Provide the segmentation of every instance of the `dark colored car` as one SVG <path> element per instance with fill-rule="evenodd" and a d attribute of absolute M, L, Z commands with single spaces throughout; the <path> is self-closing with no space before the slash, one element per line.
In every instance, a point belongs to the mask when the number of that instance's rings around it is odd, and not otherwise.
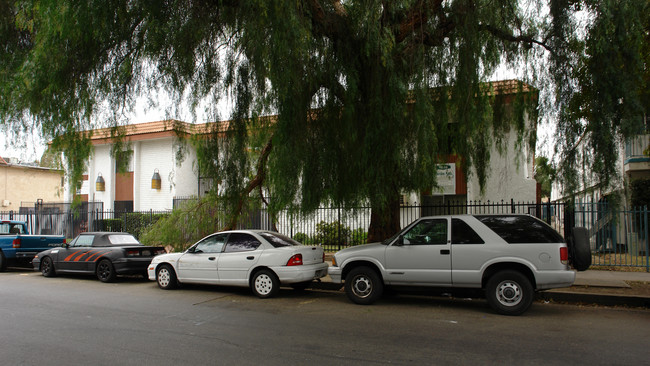
<path fill-rule="evenodd" d="M 117 275 L 134 274 L 146 275 L 148 266 L 154 256 L 165 253 L 165 248 L 145 246 L 129 233 L 115 232 L 87 232 L 79 235 L 71 242 L 60 247 L 51 249 L 38 253 L 32 262 L 34 270 L 42 272 L 43 276 L 50 277 L 60 274 L 95 274 L 100 281 L 105 282 L 115 281 Z"/>

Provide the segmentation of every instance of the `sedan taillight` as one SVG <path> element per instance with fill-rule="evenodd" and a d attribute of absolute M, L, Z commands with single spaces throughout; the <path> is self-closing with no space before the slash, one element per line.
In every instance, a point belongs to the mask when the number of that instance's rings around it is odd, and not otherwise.
<path fill-rule="evenodd" d="M 290 258 L 286 265 L 289 266 L 303 265 L 303 261 L 302 254 L 296 254 Z"/>
<path fill-rule="evenodd" d="M 566 247 L 561 247 L 560 250 L 560 257 L 561 263 L 565 265 L 568 264 L 569 255 L 568 254 L 568 248 Z"/>

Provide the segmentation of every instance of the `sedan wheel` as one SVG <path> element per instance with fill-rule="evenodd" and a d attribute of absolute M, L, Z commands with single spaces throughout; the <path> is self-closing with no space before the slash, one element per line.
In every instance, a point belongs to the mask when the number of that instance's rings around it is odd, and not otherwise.
<path fill-rule="evenodd" d="M 260 298 L 267 298 L 275 296 L 279 290 L 279 281 L 276 275 L 272 271 L 268 270 L 262 270 L 257 272 L 253 275 L 251 283 L 251 287 L 254 293 Z"/>
<path fill-rule="evenodd" d="M 50 257 L 44 257 L 42 260 L 40 270 L 41 268 L 41 272 L 44 277 L 54 277 L 56 275 L 52 260 Z"/>
<path fill-rule="evenodd" d="M 176 288 L 178 284 L 176 275 L 174 270 L 169 264 L 165 264 L 158 267 L 156 274 L 156 278 L 159 288 L 166 290 L 170 290 Z"/>
<path fill-rule="evenodd" d="M 515 271 L 501 271 L 490 278 L 486 287 L 486 295 L 489 305 L 497 312 L 504 315 L 519 315 L 526 311 L 531 305 L 533 301 L 533 286 L 526 276 L 519 272 Z"/>
<path fill-rule="evenodd" d="M 116 274 L 113 267 L 112 263 L 108 260 L 102 260 L 97 267 L 96 274 L 98 279 L 102 282 L 113 282 L 116 278 Z"/>
<path fill-rule="evenodd" d="M 358 267 L 351 270 L 345 278 L 345 290 L 346 294 L 350 300 L 358 304 L 367 305 L 374 303 L 382 294 L 383 290 L 383 283 L 376 271 L 368 267 Z"/>

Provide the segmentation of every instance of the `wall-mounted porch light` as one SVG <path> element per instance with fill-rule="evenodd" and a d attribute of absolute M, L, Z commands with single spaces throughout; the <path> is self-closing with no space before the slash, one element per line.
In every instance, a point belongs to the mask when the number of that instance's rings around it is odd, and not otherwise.
<path fill-rule="evenodd" d="M 160 190 L 161 188 L 161 177 L 158 170 L 159 169 L 155 169 L 152 177 L 151 184 L 151 188 L 156 190 Z"/>
<path fill-rule="evenodd" d="M 98 175 L 96 182 L 96 191 L 101 192 L 105 191 L 105 181 L 101 173 L 101 171 Z"/>

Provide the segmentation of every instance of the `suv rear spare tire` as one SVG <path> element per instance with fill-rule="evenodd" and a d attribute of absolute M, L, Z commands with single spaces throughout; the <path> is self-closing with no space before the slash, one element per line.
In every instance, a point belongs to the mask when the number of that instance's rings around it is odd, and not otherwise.
<path fill-rule="evenodd" d="M 574 227 L 572 230 L 572 237 L 569 241 L 569 253 L 572 266 L 579 271 L 585 271 L 590 267 L 592 259 L 591 254 L 588 231 L 585 227 Z"/>

